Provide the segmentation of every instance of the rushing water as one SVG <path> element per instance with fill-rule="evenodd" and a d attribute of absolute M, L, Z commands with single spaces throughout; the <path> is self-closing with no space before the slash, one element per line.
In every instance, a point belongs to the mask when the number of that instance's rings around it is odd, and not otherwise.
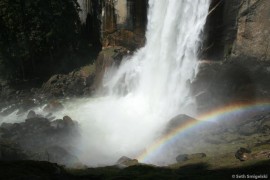
<path fill-rule="evenodd" d="M 81 143 L 82 151 L 80 154 L 87 163 L 94 164 L 100 164 L 113 163 L 120 157 L 124 155 L 134 157 L 141 151 L 145 150 L 150 143 L 157 137 L 168 120 L 172 117 L 180 113 L 188 114 L 193 113 L 194 107 L 193 99 L 189 95 L 189 85 L 196 73 L 198 48 L 200 44 L 200 36 L 207 17 L 210 0 L 168 0 L 164 1 L 156 0 L 150 0 L 148 12 L 148 25 L 146 34 L 147 42 L 144 48 L 141 49 L 132 57 L 123 61 L 122 65 L 114 72 L 110 72 L 104 78 L 104 86 L 110 91 L 106 97 L 82 103 L 76 103 L 77 107 L 69 110 L 70 116 L 80 122 L 84 136 Z"/>
<path fill-rule="evenodd" d="M 147 41 L 145 46 L 139 50 L 130 58 L 124 59 L 119 69 L 108 71 L 104 78 L 104 86 L 108 90 L 108 94 L 104 97 L 93 99 L 82 99 L 65 103 L 66 109 L 58 114 L 60 116 L 67 115 L 80 123 L 82 137 L 76 146 L 78 150 L 76 155 L 85 163 L 89 165 L 106 165 L 115 163 L 116 160 L 122 156 L 136 157 L 141 152 L 147 149 L 148 145 L 159 135 L 170 118 L 181 113 L 193 115 L 195 107 L 192 97 L 189 94 L 189 85 L 196 73 L 197 61 L 197 54 L 200 43 L 200 36 L 207 17 L 210 0 L 149 0 L 148 19 L 148 25 L 146 35 Z"/>

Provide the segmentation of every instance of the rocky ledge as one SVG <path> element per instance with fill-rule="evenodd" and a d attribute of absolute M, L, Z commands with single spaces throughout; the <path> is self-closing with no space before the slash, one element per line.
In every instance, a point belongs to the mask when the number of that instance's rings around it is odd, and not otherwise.
<path fill-rule="evenodd" d="M 38 115 L 35 112 L 31 111 L 28 114 L 28 118 L 24 122 L 18 123 L 2 123 L 0 127 L 0 161 L 28 160 L 48 161 L 68 165 L 72 165 L 80 161 L 72 154 L 75 150 L 76 141 L 79 136 L 78 124 L 70 118 L 71 117 L 66 116 L 61 119 L 49 120 L 49 118 Z"/>

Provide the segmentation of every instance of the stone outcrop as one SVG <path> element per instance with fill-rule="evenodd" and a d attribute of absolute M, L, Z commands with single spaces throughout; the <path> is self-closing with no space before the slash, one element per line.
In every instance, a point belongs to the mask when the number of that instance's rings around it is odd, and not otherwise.
<path fill-rule="evenodd" d="M 42 85 L 41 92 L 45 94 L 46 94 L 47 97 L 56 97 L 77 96 L 81 96 L 85 94 L 91 94 L 93 90 L 91 87 L 92 87 L 94 81 L 95 75 L 95 65 L 89 65 L 83 67 L 78 70 L 75 70 L 68 74 L 58 74 L 51 77 L 47 82 Z"/>
<path fill-rule="evenodd" d="M 117 166 L 121 168 L 123 168 L 131 166 L 138 165 L 139 163 L 137 159 L 132 159 L 125 156 L 124 156 L 120 158 L 116 163 Z"/>
<path fill-rule="evenodd" d="M 17 123 L 2 123 L 0 127 L 0 160 L 4 160 L 8 161 L 13 160 L 34 160 L 56 162 L 61 164 L 70 165 L 79 161 L 72 153 L 74 144 L 79 136 L 78 124 L 70 118 L 71 117 L 66 116 L 62 119 L 52 121 L 39 115 L 25 119 L 25 122 Z"/>
<path fill-rule="evenodd" d="M 122 47 L 117 47 L 117 46 L 115 47 L 111 47 L 105 48 L 100 52 L 95 64 L 96 68 L 95 73 L 94 88 L 96 89 L 101 87 L 104 74 L 105 74 L 106 70 L 111 67 L 118 67 L 120 64 L 124 56 L 128 55 L 129 53 L 129 52 L 126 48 Z"/>
<path fill-rule="evenodd" d="M 236 59 L 241 59 L 270 60 L 270 55 L 269 43 L 270 32 L 269 28 L 270 24 L 269 17 L 270 1 L 266 0 L 228 0 L 224 1 L 220 0 L 213 0 L 210 7 L 210 11 L 205 28 L 202 52 L 202 59 L 211 60 Z"/>
<path fill-rule="evenodd" d="M 232 55 L 238 57 L 242 57 L 251 58 L 259 60 L 270 60 L 270 20 L 269 22 L 270 16 L 270 0 L 243 0 L 238 14 L 237 34 L 233 49 Z"/>
<path fill-rule="evenodd" d="M 248 103 L 253 102 L 256 100 L 265 100 L 270 99 L 270 86 L 268 82 L 270 81 L 270 62 L 264 62 L 258 63 L 257 61 L 237 60 L 232 61 L 224 62 L 217 62 L 205 61 L 201 62 L 199 67 L 199 71 L 197 75 L 191 86 L 192 92 L 195 97 L 197 101 L 198 107 L 200 111 L 206 111 L 227 104 L 236 103 L 234 102 L 243 103 Z"/>
<path fill-rule="evenodd" d="M 102 26 L 102 43 L 103 47 L 114 46 L 122 46 L 127 48 L 131 50 L 134 50 L 144 45 L 145 39 L 145 32 L 147 17 L 147 0 L 125 0 L 117 1 L 105 0 L 103 3 Z"/>
<path fill-rule="evenodd" d="M 145 33 L 147 17 L 147 0 L 116 0 L 118 1 L 110 0 L 79 0 L 78 2 L 82 10 L 80 14 L 81 21 L 83 25 L 83 30 L 85 38 L 87 39 L 95 46 L 109 47 L 110 46 L 123 46 L 131 50 L 134 50 L 144 45 L 145 39 Z"/>

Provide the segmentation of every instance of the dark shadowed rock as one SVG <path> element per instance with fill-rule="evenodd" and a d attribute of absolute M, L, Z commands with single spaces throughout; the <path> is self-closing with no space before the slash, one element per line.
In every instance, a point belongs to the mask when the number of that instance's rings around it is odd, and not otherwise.
<path fill-rule="evenodd" d="M 66 116 L 62 119 L 51 122 L 49 119 L 42 117 L 34 117 L 26 119 L 25 122 L 12 124 L 3 123 L 0 128 L 0 152 L 2 159 L 5 158 L 5 160 L 21 160 L 25 159 L 32 160 L 50 160 L 48 161 L 69 165 L 73 163 L 77 163 L 78 159 L 70 153 L 73 148 L 73 144 L 76 140 L 79 135 L 77 127 L 75 123 L 70 117 Z M 10 142 L 10 144 L 4 143 L 2 142 Z M 28 157 L 22 156 L 24 153 Z"/>
<path fill-rule="evenodd" d="M 177 156 L 176 159 L 176 160 L 178 163 L 183 162 L 188 160 L 188 154 L 181 154 Z"/>
<path fill-rule="evenodd" d="M 27 119 L 34 118 L 38 116 L 36 115 L 35 111 L 31 110 L 31 112 L 30 110 L 27 116 Z"/>
<path fill-rule="evenodd" d="M 168 123 L 166 128 L 165 133 L 167 133 L 173 130 L 174 129 L 181 127 L 179 126 L 184 126 L 189 124 L 192 123 L 190 124 L 196 123 L 199 121 L 191 117 L 184 114 L 179 114 L 181 115 L 178 115 L 171 119 Z"/>
<path fill-rule="evenodd" d="M 53 76 L 45 83 L 43 85 L 41 89 L 41 92 L 45 94 L 49 97 L 61 97 L 72 96 L 70 97 L 77 96 L 75 97 L 81 96 L 85 94 L 91 94 L 91 92 L 87 92 L 91 90 L 92 90 L 92 86 L 94 82 L 95 72 L 95 65 L 89 65 L 82 67 L 73 71 L 68 74 L 58 74 Z"/>
<path fill-rule="evenodd" d="M 248 160 L 250 155 L 248 155 L 252 152 L 248 149 L 244 148 L 241 147 L 240 149 L 236 151 L 235 156 L 235 157 L 241 161 L 245 161 Z"/>
<path fill-rule="evenodd" d="M 22 160 L 27 159 L 27 156 L 20 146 L 20 145 L 14 142 L 6 140 L 0 140 L 0 160 L 8 161 L 13 160 Z"/>
<path fill-rule="evenodd" d="M 65 126 L 73 126 L 74 124 L 73 120 L 68 116 L 64 116 L 63 118 L 63 122 L 67 125 Z"/>

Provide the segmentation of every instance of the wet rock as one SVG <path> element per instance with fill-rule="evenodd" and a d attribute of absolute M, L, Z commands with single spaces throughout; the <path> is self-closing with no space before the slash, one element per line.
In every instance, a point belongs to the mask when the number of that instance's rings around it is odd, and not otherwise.
<path fill-rule="evenodd" d="M 241 147 L 240 149 L 236 151 L 235 156 L 235 157 L 241 161 L 245 161 L 249 159 L 250 157 L 250 153 L 252 152 L 248 149 L 244 148 Z"/>
<path fill-rule="evenodd" d="M 63 118 L 63 122 L 67 125 L 65 126 L 73 126 L 74 124 L 73 120 L 68 116 L 64 116 Z"/>
<path fill-rule="evenodd" d="M 18 145 L 20 147 L 19 152 L 21 151 L 27 154 L 27 159 L 34 160 L 48 160 L 47 153 L 50 157 L 50 161 L 59 163 L 66 164 L 73 162 L 78 162 L 77 158 L 70 154 L 69 151 L 72 151 L 72 145 L 79 135 L 77 127 L 75 122 L 69 117 L 65 116 L 63 119 L 51 122 L 47 118 L 41 117 L 34 117 L 26 119 L 25 122 L 12 124 L 3 123 L 0 128 L 0 143 L 3 141 L 11 142 Z M 11 151 L 12 148 L 7 148 L 2 152 L 0 146 L 1 155 L 7 154 L 6 159 L 11 159 L 12 154 L 18 153 L 16 151 Z M 52 125 L 55 124 L 55 127 Z"/>
<path fill-rule="evenodd" d="M 267 67 L 269 67 L 270 63 L 269 61 L 258 62 L 257 60 L 244 60 L 240 58 L 233 60 L 220 62 L 214 61 L 200 61 L 199 65 L 199 69 L 195 79 L 191 84 L 191 93 L 195 96 L 199 112 L 208 112 L 212 110 L 229 104 L 240 103 L 252 103 L 259 99 L 269 99 L 270 95 L 270 84 L 268 83 L 270 80 L 269 72 L 267 71 Z"/>
<path fill-rule="evenodd" d="M 133 166 L 139 164 L 138 160 L 136 159 L 132 159 L 125 156 L 121 157 L 116 163 L 119 167 L 126 167 Z"/>
<path fill-rule="evenodd" d="M 55 100 L 52 101 L 51 101 L 44 107 L 43 111 L 48 112 L 46 113 L 51 113 L 59 111 L 64 109 L 64 107 L 59 101 Z"/>
<path fill-rule="evenodd" d="M 183 162 L 188 160 L 188 154 L 181 154 L 177 156 L 176 159 L 176 160 L 178 163 Z"/>
<path fill-rule="evenodd" d="M 114 46 L 116 47 L 111 47 L 105 48 L 100 52 L 97 59 L 95 63 L 95 76 L 94 83 L 93 85 L 95 89 L 100 88 L 100 87 L 102 84 L 102 82 L 104 74 L 108 68 L 115 67 L 119 66 L 124 56 L 128 55 L 128 51 L 129 52 L 126 48 L 118 46 Z"/>
<path fill-rule="evenodd" d="M 37 117 L 37 113 L 36 115 L 35 111 L 31 110 L 31 112 L 30 110 L 27 116 L 27 119 L 33 118 Z"/>
<path fill-rule="evenodd" d="M 80 96 L 81 96 L 90 92 L 85 92 L 90 89 L 94 82 L 95 72 L 95 65 L 89 65 L 73 71 L 68 74 L 60 74 L 52 76 L 46 83 L 44 83 L 41 89 L 41 92 L 45 94 L 49 97 L 53 97 Z"/>
<path fill-rule="evenodd" d="M 69 116 L 64 116 L 63 119 L 59 119 L 55 120 L 50 123 L 51 126 L 57 129 L 68 129 L 76 126 L 78 124 L 72 120 Z"/>
<path fill-rule="evenodd" d="M 186 124 L 192 123 L 196 123 L 199 121 L 191 117 L 184 114 L 179 114 L 181 115 L 178 115 L 171 119 L 168 123 L 166 128 L 165 133 L 167 133 L 171 131 L 176 128 L 179 128 L 181 126 L 188 125 Z"/>

